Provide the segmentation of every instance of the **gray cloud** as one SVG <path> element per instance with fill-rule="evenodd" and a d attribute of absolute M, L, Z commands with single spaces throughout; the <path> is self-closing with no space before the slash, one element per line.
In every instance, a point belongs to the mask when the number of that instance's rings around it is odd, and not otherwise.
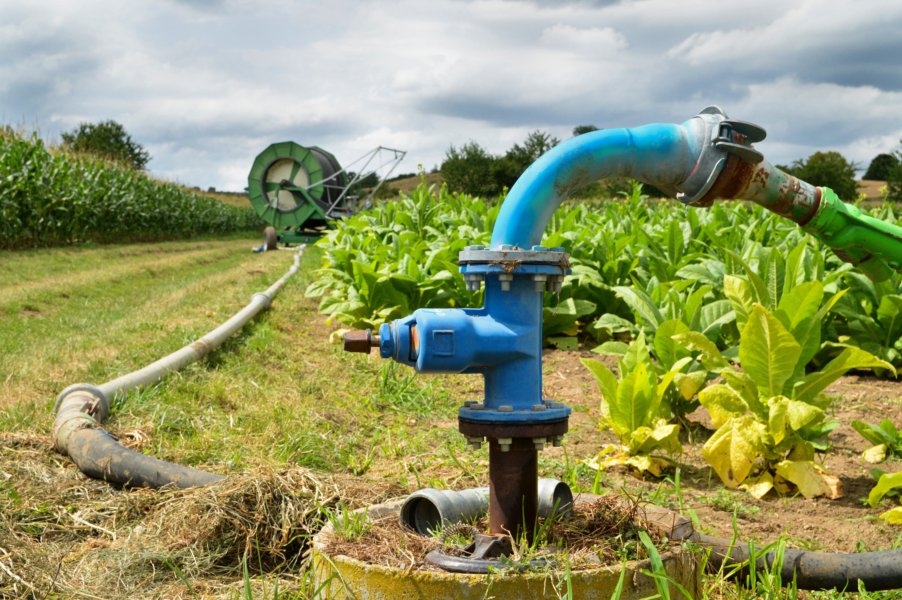
<path fill-rule="evenodd" d="M 112 3 L 102 0 L 6 0 L 0 7 L 0 113 L 7 121 L 33 124 L 50 138 L 82 121 L 116 118 L 153 153 L 152 173 L 194 185 L 240 190 L 254 155 L 271 142 L 287 139 L 327 148 L 345 164 L 380 143 L 409 150 L 403 171 L 438 165 L 448 146 L 474 140 L 499 153 L 538 127 L 564 139 L 576 124 L 616 127 L 687 119 L 707 104 L 720 104 L 733 116 L 761 123 L 771 133 L 762 148 L 774 162 L 790 162 L 819 149 L 837 149 L 860 163 L 894 147 L 902 134 L 901 4 L 876 0 L 848 4 L 837 0 L 736 2 L 647 0 L 614 2 L 569 2 L 493 0 L 299 3 L 288 0 L 179 0 Z"/>

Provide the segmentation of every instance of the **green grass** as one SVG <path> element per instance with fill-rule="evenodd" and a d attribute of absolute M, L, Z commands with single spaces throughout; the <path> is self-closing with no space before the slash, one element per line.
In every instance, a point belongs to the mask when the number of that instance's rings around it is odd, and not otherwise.
<path fill-rule="evenodd" d="M 487 451 L 471 452 L 456 427 L 456 405 L 478 393 L 479 377 L 415 376 L 374 356 L 350 355 L 329 341 L 330 329 L 304 292 L 321 258 L 314 248 L 304 255 L 301 272 L 287 284 L 273 306 L 212 356 L 155 386 L 116 400 L 107 430 L 153 456 L 228 474 L 253 474 L 264 470 L 303 466 L 318 472 L 370 478 L 399 492 L 424 487 L 455 488 L 482 484 L 487 468 Z M 0 253 L 0 432 L 6 446 L 0 466 L 0 497 L 0 524 L 31 540 L 64 542 L 63 527 L 79 509 L 80 519 L 106 523 L 101 517 L 129 524 L 123 536 L 132 535 L 145 509 L 109 514 L 100 501 L 112 492 L 103 484 L 74 477 L 66 459 L 48 450 L 52 399 L 71 382 L 101 383 L 155 360 L 214 328 L 286 271 L 292 259 L 291 252 L 249 253 L 255 239 L 240 239 L 66 248 Z M 214 579 L 234 592 L 232 597 L 291 598 L 316 594 L 309 572 L 284 571 L 268 572 L 249 555 L 245 567 L 222 565 L 201 578 L 188 574 L 182 562 L 155 562 L 151 588 L 131 589 L 132 596 L 176 594 L 203 597 Z M 580 465 L 578 457 L 551 458 L 543 453 L 539 467 L 543 477 L 568 473 L 591 488 L 600 486 Z M 57 594 L 70 597 L 76 588 L 65 587 L 80 561 L 60 558 Z M 710 598 L 751 598 L 760 596 L 714 579 Z M 73 476 L 57 506 L 45 498 L 61 472 Z M 349 507 L 365 505 L 378 493 L 371 490 L 345 499 Z M 99 531 L 87 529 L 100 548 L 118 543 Z M 126 505 L 152 500 L 143 491 L 123 495 Z M 662 496 L 680 495 L 677 487 L 665 482 Z M 769 590 L 770 597 L 783 598 L 782 590 Z"/>

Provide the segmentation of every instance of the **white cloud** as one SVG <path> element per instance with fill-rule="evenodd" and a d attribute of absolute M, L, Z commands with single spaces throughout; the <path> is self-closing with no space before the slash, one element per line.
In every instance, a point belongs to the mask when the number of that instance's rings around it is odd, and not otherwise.
<path fill-rule="evenodd" d="M 536 128 L 564 138 L 577 123 L 613 127 L 686 119 L 707 104 L 720 103 L 731 115 L 761 123 L 771 133 L 765 150 L 774 162 L 790 162 L 828 144 L 860 162 L 889 149 L 900 127 L 902 77 L 893 50 L 902 48 L 902 4 L 889 2 L 831 3 L 736 2 L 644 0 L 619 2 L 550 2 L 501 0 L 369 1 L 334 0 L 327 3 L 239 0 L 105 1 L 5 0 L 0 6 L 0 115 L 8 121 L 33 123 L 50 136 L 84 121 L 118 119 L 152 154 L 153 173 L 203 187 L 242 189 L 253 157 L 271 142 L 287 139 L 327 148 L 346 164 L 380 143 L 409 150 L 403 171 L 438 165 L 448 146 L 474 139 L 493 152 L 502 152 Z"/>

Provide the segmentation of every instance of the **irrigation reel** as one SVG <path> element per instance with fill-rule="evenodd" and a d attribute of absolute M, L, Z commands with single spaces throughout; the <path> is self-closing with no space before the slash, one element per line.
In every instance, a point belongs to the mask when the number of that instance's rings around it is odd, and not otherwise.
<path fill-rule="evenodd" d="M 264 232 L 264 242 L 259 251 L 276 249 L 279 242 L 286 244 L 308 243 L 317 240 L 333 220 L 352 215 L 371 204 L 372 198 L 406 155 L 406 151 L 379 146 L 350 163 L 349 168 L 359 165 L 354 172 L 341 166 L 334 155 L 318 147 L 306 147 L 290 141 L 273 143 L 257 156 L 248 175 L 248 196 L 255 211 L 268 225 Z M 379 180 L 363 197 L 359 193 L 367 180 L 375 175 Z"/>

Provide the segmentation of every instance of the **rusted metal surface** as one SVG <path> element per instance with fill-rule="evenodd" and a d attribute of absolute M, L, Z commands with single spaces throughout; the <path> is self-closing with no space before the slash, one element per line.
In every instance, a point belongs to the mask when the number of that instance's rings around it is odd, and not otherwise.
<path fill-rule="evenodd" d="M 809 184 L 775 167 L 765 160 L 755 165 L 741 159 L 738 155 L 730 154 L 727 159 L 721 174 L 707 193 L 693 204 L 700 206 L 710 206 L 716 199 L 745 199 L 761 205 L 771 211 L 802 225 L 808 222 L 817 211 L 821 196 L 820 190 Z"/>
<path fill-rule="evenodd" d="M 723 169 L 720 175 L 708 192 L 693 204 L 701 206 L 711 206 L 715 200 L 739 198 L 747 188 L 756 170 L 754 166 L 735 155 L 730 154 L 727 158 Z"/>
<path fill-rule="evenodd" d="M 344 351 L 350 352 L 369 353 L 372 347 L 378 347 L 379 343 L 379 337 L 373 335 L 369 329 L 364 331 L 350 331 L 344 335 Z"/>
<path fill-rule="evenodd" d="M 503 452 L 497 438 L 489 440 L 490 526 L 490 533 L 498 535 L 507 534 L 518 540 L 524 535 L 530 543 L 533 539 L 537 515 L 538 496 L 537 481 L 537 452 L 531 439 L 517 438 L 511 440 L 508 451 Z"/>

